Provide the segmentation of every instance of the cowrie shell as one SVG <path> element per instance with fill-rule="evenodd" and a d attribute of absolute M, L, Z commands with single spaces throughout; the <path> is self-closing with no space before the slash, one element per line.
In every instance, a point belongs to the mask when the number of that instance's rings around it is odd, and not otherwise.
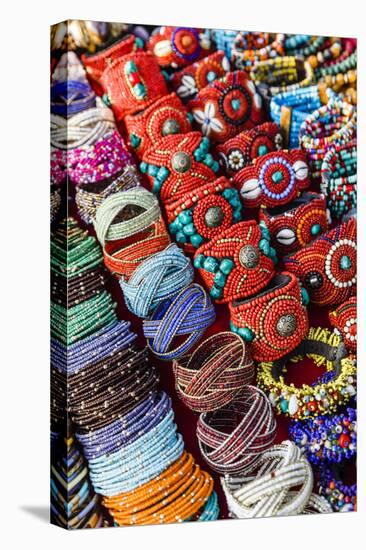
<path fill-rule="evenodd" d="M 241 190 L 241 194 L 244 199 L 253 200 L 257 198 L 260 195 L 261 191 L 259 184 L 259 181 L 256 179 L 251 179 L 249 180 L 248 180 L 242 185 Z"/>

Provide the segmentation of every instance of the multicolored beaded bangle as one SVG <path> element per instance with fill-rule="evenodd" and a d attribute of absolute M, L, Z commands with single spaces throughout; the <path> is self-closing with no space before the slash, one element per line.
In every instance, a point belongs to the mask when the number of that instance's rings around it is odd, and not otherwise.
<path fill-rule="evenodd" d="M 226 406 L 214 411 L 202 413 L 199 418 L 197 426 L 197 435 L 201 452 L 205 460 L 213 470 L 223 474 L 243 473 L 250 470 L 264 451 L 270 447 L 276 435 L 276 423 L 268 400 L 261 390 L 253 386 L 243 386 L 242 392 Z"/>
<path fill-rule="evenodd" d="M 269 153 L 255 159 L 253 165 L 245 167 L 233 175 L 233 181 L 240 192 L 244 205 L 250 208 L 255 208 L 262 205 L 272 208 L 286 204 L 296 198 L 302 190 L 306 189 L 310 185 L 309 170 L 304 152 L 298 149 L 294 149 L 289 151 L 278 151 Z"/>
<path fill-rule="evenodd" d="M 357 266 L 356 223 L 353 217 L 347 222 L 338 226 L 322 235 L 302 249 L 284 258 L 285 268 L 297 276 L 308 291 L 312 302 L 319 305 L 338 305 L 356 294 Z"/>
<path fill-rule="evenodd" d="M 249 72 L 256 62 L 268 59 L 280 55 L 281 57 L 284 53 L 284 46 L 285 34 L 275 34 L 252 32 L 239 32 L 233 42 L 231 52 L 231 60 L 234 66 L 239 69 L 243 69 Z"/>
<path fill-rule="evenodd" d="M 274 249 L 270 248 L 268 231 L 264 223 L 257 225 L 255 221 L 240 222 L 221 232 L 210 241 L 199 248 L 195 254 L 194 265 L 197 268 L 212 298 L 218 303 L 224 303 L 255 294 L 266 286 L 275 273 L 274 263 L 277 261 Z"/>
<path fill-rule="evenodd" d="M 188 105 L 195 121 L 200 128 L 202 133 L 213 141 L 222 143 L 245 129 L 250 129 L 263 121 L 262 101 L 253 83 L 245 72 L 241 71 L 227 73 L 222 79 L 213 81 L 209 86 L 200 90 L 195 99 L 191 100 Z"/>
<path fill-rule="evenodd" d="M 90 108 L 95 107 L 96 102 L 96 98 L 95 94 L 87 82 L 68 80 L 64 82 L 57 82 L 51 86 L 51 113 L 55 115 L 59 115 L 64 117 L 68 117 L 75 114 Z"/>
<path fill-rule="evenodd" d="M 166 212 L 170 233 L 178 243 L 183 245 L 187 251 L 192 252 L 204 242 L 214 238 L 242 219 L 242 207 L 238 192 L 225 177 L 221 177 L 216 180 L 202 185 L 196 189 L 181 195 L 178 200 L 169 202 L 166 206 Z"/>
<path fill-rule="evenodd" d="M 355 353 L 357 349 L 357 301 L 356 297 L 351 297 L 350 299 L 340 305 L 333 311 L 329 312 L 329 318 L 330 322 L 337 332 L 342 336 L 344 344 L 348 350 Z"/>
<path fill-rule="evenodd" d="M 330 463 L 337 463 L 351 458 L 356 454 L 357 426 L 355 409 L 348 407 L 345 412 L 338 415 L 331 416 L 327 415 L 307 420 L 303 422 L 293 422 L 289 428 L 289 434 L 298 446 L 304 450 L 309 461 L 314 464 L 318 465 L 324 461 Z M 353 381 L 353 377 L 349 378 Z"/>
<path fill-rule="evenodd" d="M 328 222 L 326 210 L 326 201 L 324 195 L 311 192 L 304 192 L 291 203 L 274 208 L 261 207 L 259 214 L 259 219 L 265 223 L 270 233 L 271 239 L 271 243 L 275 248 L 277 253 L 283 255 L 293 252 L 306 245 L 316 238 L 321 234 L 326 232 L 328 228 Z"/>
<path fill-rule="evenodd" d="M 320 478 L 317 485 L 318 485 L 319 494 L 324 496 L 335 512 L 349 512 L 357 510 L 357 484 L 348 485 L 340 479 L 340 474 L 337 467 L 330 467 L 323 465 L 320 470 Z"/>
<path fill-rule="evenodd" d="M 258 365 L 257 380 L 258 386 L 267 393 L 272 404 L 278 414 L 284 414 L 294 419 L 299 420 L 335 412 L 338 407 L 348 402 L 355 394 L 354 384 L 349 382 L 350 377 L 353 381 L 356 373 L 355 361 L 352 356 L 348 356 L 345 348 L 338 336 L 324 328 L 310 328 L 306 337 L 296 349 L 274 362 L 263 362 Z M 314 360 L 318 366 L 326 365 L 328 375 L 312 386 L 305 384 L 300 388 L 295 387 L 294 384 L 286 384 L 283 375 L 287 362 L 296 363 L 305 356 Z"/>
<path fill-rule="evenodd" d="M 160 303 L 153 313 L 150 319 L 143 321 L 143 332 L 148 341 L 148 345 L 155 355 L 161 359 L 169 361 L 177 358 L 185 354 L 201 338 L 205 331 L 214 321 L 216 316 L 214 307 L 204 289 L 199 285 L 194 283 L 185 288 L 174 297 L 170 299 Z M 172 349 L 172 343 L 179 336 L 181 341 L 177 346 Z"/>
<path fill-rule="evenodd" d="M 308 320 L 306 308 L 303 304 L 303 292 L 297 279 L 292 273 L 284 272 L 275 275 L 269 283 L 257 296 L 232 301 L 229 305 L 231 320 L 230 326 L 232 331 L 238 333 L 246 341 L 251 343 L 251 352 L 255 361 L 272 360 L 282 357 L 296 347 L 306 335 L 308 330 Z"/>
<path fill-rule="evenodd" d="M 163 26 L 157 29 L 151 36 L 147 44 L 147 50 L 152 53 L 160 66 L 165 67 L 170 67 L 174 69 L 186 66 L 204 57 L 210 53 L 211 43 L 209 33 L 201 29 L 186 27 Z"/>

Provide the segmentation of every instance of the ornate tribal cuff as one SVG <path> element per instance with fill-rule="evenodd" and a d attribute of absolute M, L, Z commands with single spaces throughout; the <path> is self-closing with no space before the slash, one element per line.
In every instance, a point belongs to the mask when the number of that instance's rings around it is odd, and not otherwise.
<path fill-rule="evenodd" d="M 305 246 L 321 234 L 326 232 L 328 228 L 328 223 L 326 211 L 326 203 L 324 195 L 311 192 L 303 192 L 300 196 L 287 205 L 274 208 L 270 208 L 262 207 L 259 214 L 261 220 L 263 220 L 268 228 L 271 236 L 271 243 L 281 255 L 296 251 L 300 248 Z"/>
<path fill-rule="evenodd" d="M 244 71 L 229 72 L 224 78 L 215 81 L 210 85 L 200 91 L 195 99 L 191 100 L 188 105 L 196 122 L 204 135 L 216 142 L 224 142 L 245 129 L 250 129 L 263 121 L 262 101 L 253 83 Z"/>
<path fill-rule="evenodd" d="M 230 183 L 225 177 L 221 177 L 216 180 L 200 186 L 196 190 L 188 192 L 180 196 L 178 200 L 166 204 L 166 211 L 170 232 L 178 243 L 185 245 L 188 251 L 193 251 L 206 241 L 212 239 L 217 235 L 222 235 L 222 232 L 241 220 L 242 206 L 237 190 L 232 188 Z"/>
<path fill-rule="evenodd" d="M 271 360 L 278 359 L 295 348 L 305 336 L 308 330 L 308 320 L 306 307 L 302 305 L 302 292 L 298 281 L 292 273 L 283 272 L 275 275 L 267 286 L 256 297 L 233 301 L 229 304 L 231 317 L 231 329 L 236 332 L 251 344 L 251 352 L 255 361 Z"/>
<path fill-rule="evenodd" d="M 278 414 L 284 414 L 296 420 L 304 419 L 324 414 L 334 413 L 338 407 L 348 402 L 356 394 L 355 385 L 356 365 L 352 356 L 347 356 L 347 351 L 340 338 L 326 329 L 320 327 L 310 329 L 308 334 L 296 349 L 274 362 L 263 362 L 258 365 L 257 378 L 258 386 L 267 393 L 272 404 Z M 286 369 L 287 363 L 291 362 L 295 363 L 306 357 L 314 360 L 318 366 L 325 364 L 328 372 L 311 386 L 304 384 L 300 387 L 295 387 L 293 383 L 286 385 L 283 374 Z"/>
<path fill-rule="evenodd" d="M 129 139 L 131 146 L 135 151 L 137 156 L 141 158 L 146 150 L 147 150 L 163 137 L 173 134 L 184 134 L 192 130 L 191 125 L 190 116 L 185 107 L 174 92 L 157 100 L 142 112 L 132 115 L 126 116 L 124 121 L 129 135 Z"/>
<path fill-rule="evenodd" d="M 201 60 L 191 64 L 179 71 L 174 73 L 169 81 L 170 85 L 176 93 L 183 101 L 187 101 L 193 99 L 199 91 L 207 86 L 217 79 L 224 77 L 230 70 L 230 64 L 228 59 L 222 51 L 217 51 Z"/>
<path fill-rule="evenodd" d="M 234 175 L 233 181 L 240 192 L 245 206 L 253 208 L 263 205 L 272 208 L 286 204 L 296 198 L 302 190 L 306 189 L 310 183 L 308 167 L 305 154 L 299 148 L 294 150 L 273 152 L 257 158 L 254 162 L 252 166 L 245 167 Z"/>
<path fill-rule="evenodd" d="M 198 132 L 191 132 L 183 135 L 171 135 L 163 138 L 154 144 L 143 156 L 143 161 L 140 165 L 141 171 L 149 177 L 153 192 L 158 195 L 163 202 L 175 200 L 185 193 L 197 189 L 198 183 L 202 185 L 217 178 L 215 173 L 220 169 L 218 164 L 209 152 L 210 144 L 209 139 L 204 137 Z"/>
<path fill-rule="evenodd" d="M 147 48 L 154 56 L 160 66 L 165 67 L 177 68 L 186 66 L 204 57 L 210 53 L 211 43 L 210 37 L 208 33 L 202 29 L 183 27 L 163 26 L 156 30 L 151 36 L 147 44 Z"/>
<path fill-rule="evenodd" d="M 195 255 L 194 266 L 198 268 L 201 276 L 212 298 L 218 303 L 224 303 L 255 294 L 266 286 L 275 273 L 274 263 L 276 259 L 275 252 L 269 245 L 269 234 L 264 224 L 257 225 L 255 221 L 242 221 L 221 232 L 210 241 L 199 248 Z"/>
<path fill-rule="evenodd" d="M 353 297 L 340 305 L 333 311 L 329 313 L 329 319 L 332 325 L 342 337 L 345 345 L 349 351 L 356 352 L 357 348 L 357 302 L 356 297 Z"/>
<path fill-rule="evenodd" d="M 336 305 L 342 303 L 355 294 L 356 290 L 357 270 L 356 220 L 352 217 L 349 221 L 329 231 L 302 249 L 291 255 L 284 258 L 284 262 L 287 269 L 299 277 L 302 283 L 309 292 L 311 301 L 319 305 Z"/>
<path fill-rule="evenodd" d="M 101 78 L 101 83 L 118 122 L 127 115 L 140 111 L 151 105 L 157 99 L 167 94 L 168 92 L 164 78 L 154 57 L 150 54 L 146 52 L 136 52 L 117 59 L 106 67 Z"/>
<path fill-rule="evenodd" d="M 242 391 L 243 387 L 253 382 L 255 375 L 255 367 L 250 355 L 249 348 L 240 337 L 230 332 L 223 332 L 214 335 L 203 341 L 193 353 L 173 362 L 173 368 L 175 376 L 176 388 L 178 395 L 187 407 L 197 412 L 205 412 L 221 408 L 229 403 Z"/>
<path fill-rule="evenodd" d="M 228 176 L 232 176 L 237 172 L 246 166 L 251 164 L 256 158 L 277 150 L 281 148 L 282 142 L 282 138 L 279 127 L 274 123 L 266 122 L 255 127 L 250 130 L 244 131 L 224 143 L 217 146 L 216 150 L 219 155 L 219 161 L 225 170 Z"/>

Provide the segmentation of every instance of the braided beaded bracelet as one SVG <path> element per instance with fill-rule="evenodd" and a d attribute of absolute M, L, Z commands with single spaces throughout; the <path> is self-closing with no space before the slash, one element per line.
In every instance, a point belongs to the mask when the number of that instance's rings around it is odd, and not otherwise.
<path fill-rule="evenodd" d="M 340 478 L 340 473 L 337 467 L 330 467 L 326 465 L 323 465 L 320 470 L 320 478 L 317 485 L 318 485 L 319 494 L 323 496 L 329 502 L 334 512 L 348 512 L 357 510 L 357 483 L 349 485 L 343 482 Z"/>
<path fill-rule="evenodd" d="M 178 395 L 187 407 L 197 412 L 206 412 L 220 408 L 226 405 L 240 393 L 244 386 L 252 383 L 255 375 L 255 368 L 249 352 L 248 347 L 240 337 L 230 332 L 221 332 L 206 339 L 195 350 L 192 355 L 180 358 L 172 363 L 175 376 L 176 388 Z"/>
<path fill-rule="evenodd" d="M 57 82 L 51 86 L 51 113 L 55 115 L 59 115 L 64 117 L 68 117 L 75 114 L 90 108 L 95 107 L 96 102 L 96 98 L 95 94 L 87 82 L 68 80 L 64 82 Z"/>
<path fill-rule="evenodd" d="M 185 288 L 176 295 L 170 299 L 160 303 L 153 313 L 150 319 L 143 320 L 143 330 L 144 334 L 147 339 L 149 348 L 153 351 L 156 356 L 164 360 L 173 360 L 183 355 L 201 338 L 205 331 L 214 321 L 216 316 L 214 307 L 204 289 L 199 285 L 194 283 Z M 172 349 L 173 341 L 178 337 L 184 340 Z"/>
<path fill-rule="evenodd" d="M 202 413 L 199 418 L 197 426 L 197 436 L 201 452 L 208 465 L 214 470 L 223 474 L 243 473 L 251 469 L 261 455 L 273 442 L 276 432 L 276 423 L 268 400 L 262 391 L 255 387 L 247 385 L 243 387 L 241 393 L 237 396 L 226 406 L 214 411 Z"/>
<path fill-rule="evenodd" d="M 329 312 L 329 319 L 336 332 L 340 334 L 347 349 L 350 351 L 355 353 L 357 349 L 357 301 L 356 297 L 353 297 L 340 305 L 333 311 Z"/>
<path fill-rule="evenodd" d="M 356 372 L 356 366 L 353 356 L 348 356 L 346 349 L 338 336 L 324 328 L 310 328 L 308 335 L 296 349 L 274 362 L 263 362 L 259 364 L 257 375 L 257 385 L 267 393 L 272 404 L 278 414 L 284 414 L 298 420 L 335 412 L 339 406 L 348 402 L 355 394 L 354 379 Z M 305 356 L 314 360 L 318 366 L 326 364 L 327 375 L 311 386 L 304 384 L 299 388 L 292 383 L 286 384 L 283 376 L 288 362 L 296 363 Z"/>
<path fill-rule="evenodd" d="M 345 412 L 338 415 L 330 416 L 320 416 L 314 419 L 309 419 L 303 422 L 292 422 L 289 428 L 289 434 L 298 446 L 304 450 L 309 461 L 314 464 L 318 465 L 324 461 L 330 463 L 337 463 L 352 458 L 356 453 L 356 441 L 357 437 L 356 432 L 356 409 L 348 407 Z M 351 376 L 349 380 L 354 380 Z"/>

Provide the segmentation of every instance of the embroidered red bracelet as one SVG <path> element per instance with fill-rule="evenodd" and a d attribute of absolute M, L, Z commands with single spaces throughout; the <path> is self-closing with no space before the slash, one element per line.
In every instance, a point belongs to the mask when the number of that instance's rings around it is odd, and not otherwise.
<path fill-rule="evenodd" d="M 236 71 L 227 74 L 224 78 L 215 81 L 210 85 L 200 91 L 195 99 L 191 100 L 188 105 L 196 122 L 200 127 L 203 134 L 207 136 L 213 141 L 222 143 L 245 129 L 249 129 L 261 123 L 264 116 L 262 109 L 262 101 L 254 85 L 245 72 L 241 71 Z"/>
<path fill-rule="evenodd" d="M 303 284 L 309 292 L 311 301 L 319 305 L 335 305 L 340 304 L 356 294 L 356 264 L 357 260 L 356 227 L 355 219 L 351 217 L 349 221 L 329 231 L 299 251 L 284 258 L 286 269 L 292 272 L 300 278 Z"/>
<path fill-rule="evenodd" d="M 170 232 L 178 243 L 183 244 L 188 251 L 192 252 L 204 242 L 222 234 L 223 230 L 227 229 L 240 220 L 242 215 L 242 207 L 238 192 L 225 177 L 221 177 L 216 180 L 205 184 L 180 196 L 179 199 L 166 205 L 166 212 Z"/>
<path fill-rule="evenodd" d="M 338 330 L 342 337 L 345 345 L 349 351 L 356 353 L 357 347 L 357 302 L 356 297 L 352 297 L 333 311 L 329 313 L 329 320 L 333 327 Z"/>
<path fill-rule="evenodd" d="M 308 320 L 306 307 L 302 303 L 302 293 L 298 279 L 291 273 L 283 272 L 275 275 L 266 288 L 253 298 L 248 298 L 240 300 L 235 300 L 229 304 L 231 319 L 231 329 L 243 337 L 246 341 L 251 342 L 251 351 L 254 361 L 265 361 L 278 359 L 295 348 L 301 342 L 308 330 Z"/>
<path fill-rule="evenodd" d="M 197 412 L 205 412 L 217 409 L 226 405 L 247 385 L 253 382 L 255 375 L 255 367 L 250 355 L 249 346 L 237 335 L 231 332 L 222 332 L 213 335 L 202 342 L 192 355 L 183 357 L 173 362 L 177 393 L 186 406 Z"/>
<path fill-rule="evenodd" d="M 266 122 L 255 127 L 250 130 L 244 131 L 224 143 L 217 146 L 216 150 L 219 155 L 219 161 L 225 170 L 228 176 L 232 176 L 247 165 L 251 165 L 254 160 L 258 157 L 277 150 L 281 148 L 282 144 L 282 137 L 280 129 L 278 125 L 272 122 Z"/>
<path fill-rule="evenodd" d="M 207 86 L 217 79 L 224 77 L 230 70 L 230 64 L 228 59 L 222 51 L 216 51 L 216 52 L 196 62 L 189 65 L 183 69 L 173 74 L 169 82 L 171 86 L 179 97 L 183 100 L 189 100 L 194 98 L 199 91 Z"/>
<path fill-rule="evenodd" d="M 174 92 L 157 100 L 149 107 L 143 111 L 136 114 L 126 116 L 124 121 L 129 135 L 129 141 L 137 156 L 141 159 L 144 152 L 156 143 L 160 138 L 173 134 L 183 134 L 192 131 L 189 112 Z"/>
<path fill-rule="evenodd" d="M 275 273 L 274 264 L 276 260 L 275 250 L 269 246 L 269 234 L 264 224 L 259 225 L 254 221 L 242 221 L 216 235 L 213 239 L 199 248 L 195 255 L 194 264 L 199 270 L 201 276 L 212 298 L 219 303 L 223 303 L 255 294 L 266 286 Z"/>
<path fill-rule="evenodd" d="M 143 156 L 143 161 L 140 165 L 141 172 L 146 173 L 150 180 L 153 193 L 158 195 L 163 202 L 175 200 L 184 193 L 194 190 L 199 186 L 217 178 L 215 174 L 220 168 L 209 152 L 210 141 L 198 132 L 192 132 L 182 135 L 171 135 L 163 138 L 154 144 Z"/>
<path fill-rule="evenodd" d="M 146 52 L 136 52 L 117 59 L 107 66 L 102 75 L 101 80 L 102 87 L 107 95 L 107 101 L 111 106 L 118 122 L 127 115 L 143 110 L 154 102 L 158 98 L 168 93 L 165 80 L 154 57 L 150 54 Z"/>
<path fill-rule="evenodd" d="M 156 32 L 152 34 L 147 44 L 147 48 L 155 57 L 160 66 L 176 68 L 186 66 L 210 53 L 211 43 L 208 33 L 200 29 L 185 27 L 162 26 Z"/>
<path fill-rule="evenodd" d="M 311 192 L 303 192 L 299 197 L 287 205 L 271 208 L 262 207 L 259 213 L 260 220 L 265 222 L 270 232 L 272 244 L 278 253 L 287 254 L 307 245 L 321 234 L 327 231 L 328 227 L 328 223 L 326 211 L 326 201 L 324 195 Z"/>
<path fill-rule="evenodd" d="M 304 152 L 298 149 L 294 149 L 289 151 L 281 151 L 269 153 L 256 159 L 252 166 L 245 167 L 234 175 L 233 180 L 236 186 L 240 191 L 244 206 L 255 208 L 262 204 L 268 207 L 274 207 L 286 204 L 298 196 L 301 190 L 306 189 L 310 184 L 309 171 Z"/>

